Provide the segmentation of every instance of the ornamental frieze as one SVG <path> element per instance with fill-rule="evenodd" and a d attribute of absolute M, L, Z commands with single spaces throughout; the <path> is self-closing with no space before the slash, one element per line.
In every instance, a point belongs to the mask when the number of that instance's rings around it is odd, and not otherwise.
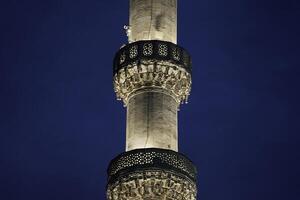
<path fill-rule="evenodd" d="M 122 177 L 117 181 L 114 184 L 108 185 L 107 196 L 108 200 L 142 200 L 146 199 L 151 200 L 195 200 L 197 191 L 195 183 L 187 178 L 183 176 L 182 177 L 177 174 L 163 170 L 150 170 L 148 171 L 137 171 Z"/>
<path fill-rule="evenodd" d="M 121 69 L 115 74 L 114 79 L 114 89 L 119 100 L 123 100 L 124 104 L 126 105 L 131 94 L 137 90 L 150 87 L 164 89 L 170 93 L 175 99 L 179 103 L 177 104 L 187 102 L 190 93 L 191 87 L 191 75 L 185 69 L 173 64 L 167 62 L 161 61 L 157 61 L 147 60 L 149 61 L 144 61 L 138 64 L 133 64 Z"/>

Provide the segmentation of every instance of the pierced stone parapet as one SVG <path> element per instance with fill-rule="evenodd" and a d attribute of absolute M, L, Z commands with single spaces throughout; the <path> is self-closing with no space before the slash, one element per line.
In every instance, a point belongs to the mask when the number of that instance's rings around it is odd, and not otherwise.
<path fill-rule="evenodd" d="M 196 183 L 196 169 L 190 160 L 181 154 L 170 150 L 157 149 L 151 148 L 153 149 L 139 149 L 123 153 L 111 161 L 108 170 L 107 198 L 110 200 L 142 200 L 146 199 L 153 200 L 195 200 L 197 192 Z"/>
<path fill-rule="evenodd" d="M 179 67 L 184 68 L 187 72 L 191 73 L 191 60 L 190 56 L 186 50 L 179 46 L 170 42 L 154 40 L 143 40 L 128 44 L 120 49 L 116 54 L 114 59 L 113 74 L 115 75 L 121 68 L 125 68 L 129 65 L 131 65 L 134 63 L 139 63 L 140 61 L 147 60 L 166 61 L 169 63 L 175 64 Z"/>
<path fill-rule="evenodd" d="M 178 103 L 187 102 L 191 87 L 191 60 L 189 54 L 182 48 L 172 43 L 163 41 L 157 41 L 140 41 L 129 44 L 119 50 L 114 59 L 114 88 L 118 99 L 123 101 L 126 106 L 130 95 L 130 94 L 142 88 L 149 87 L 166 89 L 171 94 L 172 94 Z"/>

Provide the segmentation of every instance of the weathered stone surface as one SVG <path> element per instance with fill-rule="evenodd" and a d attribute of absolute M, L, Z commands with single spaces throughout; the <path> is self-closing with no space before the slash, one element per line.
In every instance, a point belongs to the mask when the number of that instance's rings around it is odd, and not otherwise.
<path fill-rule="evenodd" d="M 176 151 L 178 150 L 177 137 L 177 114 L 178 104 L 174 98 L 164 90 L 153 88 L 149 88 L 140 90 L 131 95 L 127 107 L 127 119 L 126 142 L 126 150 L 128 151 L 133 149 L 146 148 L 155 148 L 170 149 Z"/>
<path fill-rule="evenodd" d="M 177 42 L 177 0 L 130 0 L 130 26 L 129 41 L 133 42 L 141 40 L 159 40 L 168 41 L 172 42 L 176 44 Z"/>

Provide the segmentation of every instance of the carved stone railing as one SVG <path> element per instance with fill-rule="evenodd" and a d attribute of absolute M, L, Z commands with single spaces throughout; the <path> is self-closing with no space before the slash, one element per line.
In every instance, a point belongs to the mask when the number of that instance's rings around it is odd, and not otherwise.
<path fill-rule="evenodd" d="M 121 154 L 113 160 L 111 162 L 108 169 L 108 175 L 107 196 L 109 200 L 115 200 L 124 199 L 129 200 L 160 199 L 164 197 L 166 199 L 195 200 L 197 191 L 196 186 L 196 169 L 191 161 L 182 154 L 169 150 L 159 149 L 155 149 L 139 149 L 127 152 Z"/>
<path fill-rule="evenodd" d="M 191 87 L 191 60 L 189 54 L 182 48 L 172 43 L 163 41 L 141 41 L 129 44 L 119 50 L 114 59 L 114 88 L 118 99 L 123 101 L 126 106 L 130 95 L 137 90 L 147 87 L 156 87 L 166 89 L 176 100 L 179 103 L 187 102 Z"/>
<path fill-rule="evenodd" d="M 181 173 L 188 177 L 195 182 L 196 178 L 196 169 L 192 162 L 187 157 L 180 153 L 171 150 L 151 148 L 145 149 L 138 149 L 122 153 L 110 162 L 108 169 L 109 180 L 112 179 L 125 171 L 127 172 L 131 170 L 135 170 L 138 168 L 142 169 L 151 167 L 152 168 L 162 168 L 167 169 Z"/>
<path fill-rule="evenodd" d="M 154 40 L 146 40 L 144 41 L 140 41 L 128 44 L 120 49 L 116 54 L 114 60 L 113 74 L 115 75 L 119 70 L 130 65 L 134 64 L 138 64 L 140 61 L 147 60 L 166 61 L 173 64 L 178 66 L 184 69 L 191 74 L 191 60 L 190 56 L 186 50 L 179 46 L 170 42 Z"/>

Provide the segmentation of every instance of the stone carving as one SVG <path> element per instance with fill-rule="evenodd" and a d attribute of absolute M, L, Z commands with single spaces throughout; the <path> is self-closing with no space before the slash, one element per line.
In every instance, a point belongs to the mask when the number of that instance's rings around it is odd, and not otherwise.
<path fill-rule="evenodd" d="M 140 89 L 149 88 L 159 88 L 164 89 L 172 95 L 178 103 L 182 103 L 187 102 L 190 93 L 191 87 L 191 75 L 185 69 L 178 66 L 169 62 L 163 61 L 147 60 L 143 60 L 139 64 L 135 63 L 129 65 L 125 68 L 120 69 L 114 76 L 114 89 L 119 100 L 123 100 L 126 107 L 128 99 L 132 93 Z M 164 52 L 163 47 L 162 48 L 161 52 Z M 150 47 L 149 46 L 147 51 L 149 51 Z"/>
<path fill-rule="evenodd" d="M 110 200 L 174 200 L 195 200 L 196 198 L 197 189 L 195 183 L 187 178 L 171 172 L 163 170 L 149 170 L 147 171 L 136 171 L 132 173 L 119 178 L 115 183 L 108 185 L 107 190 L 107 199 Z"/>
<path fill-rule="evenodd" d="M 110 163 L 109 168 L 109 176 L 112 177 L 119 173 L 123 173 L 123 171 L 130 171 L 131 168 L 135 169 L 138 167 L 140 168 L 144 166 L 150 166 L 154 167 L 163 166 L 168 166 L 167 170 L 168 169 L 172 169 L 174 171 L 178 171 L 178 173 L 185 174 L 191 179 L 196 180 L 196 170 L 192 162 L 187 158 L 183 155 L 173 151 L 169 150 L 151 148 L 140 150 L 138 149 L 122 153 Z"/>

